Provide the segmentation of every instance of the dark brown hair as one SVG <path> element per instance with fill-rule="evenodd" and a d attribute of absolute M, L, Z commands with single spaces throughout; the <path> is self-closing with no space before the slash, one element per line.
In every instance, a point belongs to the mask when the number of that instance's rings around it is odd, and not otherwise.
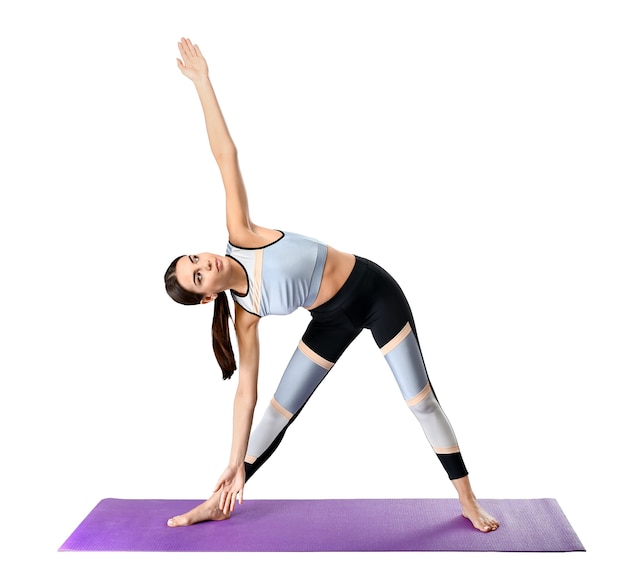
<path fill-rule="evenodd" d="M 224 380 L 229 379 L 237 368 L 230 338 L 229 320 L 232 319 L 226 292 L 222 291 L 218 295 L 214 302 L 214 311 L 212 327 L 212 335 L 213 349 L 218 363 L 222 371 Z M 175 273 L 177 261 L 184 256 L 179 256 L 173 260 L 165 273 L 164 279 L 166 291 L 171 298 L 179 304 L 188 305 L 200 304 L 204 295 L 185 290 L 180 284 Z"/>

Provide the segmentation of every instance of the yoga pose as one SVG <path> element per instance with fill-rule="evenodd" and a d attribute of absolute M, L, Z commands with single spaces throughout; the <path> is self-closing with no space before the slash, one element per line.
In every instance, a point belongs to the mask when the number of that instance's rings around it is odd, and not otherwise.
<path fill-rule="evenodd" d="M 181 57 L 177 63 L 182 74 L 193 82 L 202 106 L 211 150 L 221 173 L 226 195 L 226 222 L 229 239 L 224 256 L 208 253 L 181 256 L 172 262 L 165 274 L 165 287 L 172 299 L 183 304 L 203 304 L 214 302 L 213 347 L 224 378 L 229 379 L 237 368 L 229 335 L 230 310 L 226 291 L 230 291 L 234 306 L 234 325 L 239 351 L 238 383 L 234 401 L 232 444 L 229 462 L 209 499 L 186 513 L 169 519 L 170 527 L 186 526 L 201 521 L 229 519 L 237 499 L 242 504 L 244 484 L 271 455 L 310 397 L 349 345 L 363 329 L 369 329 L 378 347 L 388 363 L 409 409 L 414 414 L 458 494 L 462 514 L 480 531 L 492 531 L 498 527 L 498 521 L 482 508 L 474 495 L 454 432 L 438 401 L 424 366 L 411 310 L 400 287 L 386 271 L 369 260 L 337 250 L 310 237 L 259 226 L 250 217 L 246 191 L 239 167 L 237 150 L 228 130 L 211 83 L 206 61 L 197 45 L 183 37 L 178 45 Z M 257 396 L 259 353 L 258 323 L 262 316 L 288 314 L 300 307 L 307 309 L 312 318 L 286 369 L 275 393 L 257 426 L 251 431 Z"/>

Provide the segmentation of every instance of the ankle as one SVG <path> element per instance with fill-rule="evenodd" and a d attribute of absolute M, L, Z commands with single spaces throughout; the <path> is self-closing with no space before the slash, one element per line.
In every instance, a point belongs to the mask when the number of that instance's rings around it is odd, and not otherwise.
<path fill-rule="evenodd" d="M 459 496 L 459 501 L 462 507 L 474 507 L 478 505 L 476 497 L 472 494 L 468 495 Z"/>

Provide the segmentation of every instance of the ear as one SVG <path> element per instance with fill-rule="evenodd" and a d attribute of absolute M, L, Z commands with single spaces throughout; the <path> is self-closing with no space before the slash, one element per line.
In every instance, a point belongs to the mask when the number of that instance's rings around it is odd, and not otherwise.
<path fill-rule="evenodd" d="M 210 302 L 215 300 L 217 298 L 217 294 L 212 294 L 214 295 L 206 296 L 201 300 L 201 304 L 206 304 Z"/>

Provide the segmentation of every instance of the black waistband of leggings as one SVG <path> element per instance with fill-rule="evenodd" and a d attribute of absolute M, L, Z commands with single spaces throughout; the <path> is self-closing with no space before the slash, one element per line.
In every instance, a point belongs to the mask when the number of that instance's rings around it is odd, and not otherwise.
<path fill-rule="evenodd" d="M 354 267 L 345 283 L 333 297 L 321 305 L 310 311 L 312 314 L 319 313 L 329 312 L 341 307 L 356 291 L 361 280 L 368 270 L 369 266 L 373 264 L 371 261 L 355 255 L 356 259 Z"/>

